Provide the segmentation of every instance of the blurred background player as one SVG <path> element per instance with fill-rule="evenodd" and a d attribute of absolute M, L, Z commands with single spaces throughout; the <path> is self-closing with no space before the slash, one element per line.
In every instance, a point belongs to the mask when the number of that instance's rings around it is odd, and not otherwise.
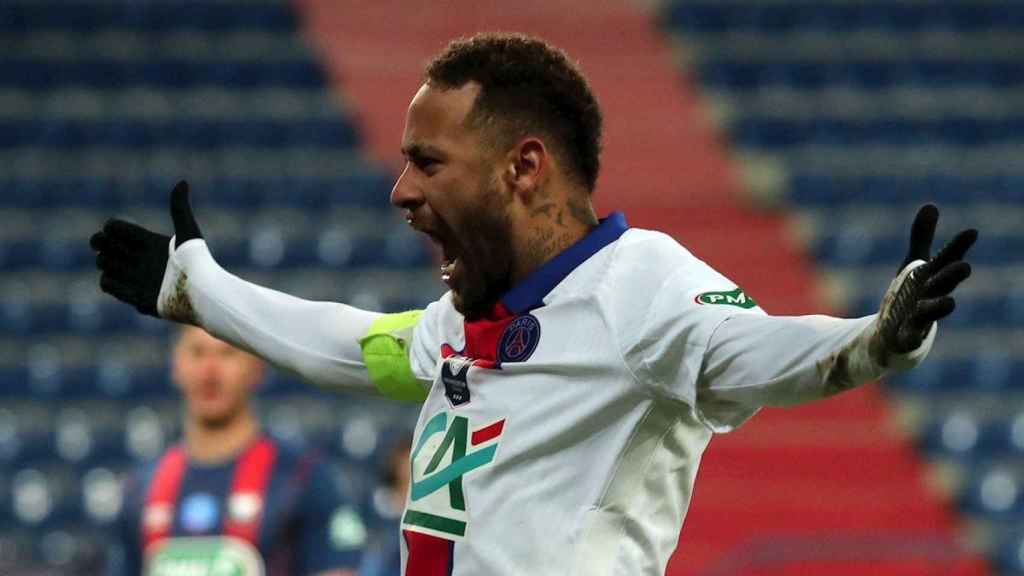
<path fill-rule="evenodd" d="M 184 399 L 184 440 L 165 451 L 155 464 L 147 466 L 129 481 L 120 527 L 120 553 L 113 556 L 111 574 L 183 574 L 191 567 L 233 566 L 232 575 L 311 575 L 352 576 L 356 571 L 366 531 L 325 462 L 314 452 L 297 450 L 261 432 L 251 400 L 263 377 L 264 366 L 258 358 L 218 340 L 199 328 L 183 327 L 172 352 L 173 379 Z"/>
<path fill-rule="evenodd" d="M 377 519 L 372 526 L 359 571 L 359 576 L 392 576 L 400 573 L 401 569 L 400 543 L 398 537 L 400 530 L 400 521 L 409 487 L 411 470 L 409 461 L 412 439 L 411 432 L 402 432 L 391 442 L 385 463 L 380 475 L 380 483 L 373 493 L 371 506 L 376 513 L 371 517 Z"/>

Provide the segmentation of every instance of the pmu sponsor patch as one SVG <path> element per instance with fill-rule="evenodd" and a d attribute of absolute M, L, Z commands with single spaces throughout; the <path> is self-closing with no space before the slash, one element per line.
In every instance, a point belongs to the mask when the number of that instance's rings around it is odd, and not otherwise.
<path fill-rule="evenodd" d="M 737 288 L 731 291 L 706 292 L 699 294 L 695 297 L 695 303 L 705 305 L 729 305 L 747 309 L 757 306 L 757 303 L 750 297 L 745 294 L 741 288 Z"/>

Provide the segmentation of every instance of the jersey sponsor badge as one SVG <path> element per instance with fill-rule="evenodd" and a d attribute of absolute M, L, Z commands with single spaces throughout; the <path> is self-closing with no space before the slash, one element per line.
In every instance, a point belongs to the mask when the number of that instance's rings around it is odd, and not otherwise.
<path fill-rule="evenodd" d="M 365 544 L 367 539 L 367 530 L 362 520 L 356 511 L 346 505 L 335 510 L 329 521 L 329 536 L 331 545 L 337 550 L 349 550 L 359 548 Z"/>
<path fill-rule="evenodd" d="M 162 541 L 160 545 L 147 555 L 143 574 L 149 576 L 264 576 L 265 572 L 264 562 L 258 551 L 250 543 L 231 537 L 220 536 L 216 537 L 182 538 L 172 538 Z"/>
<path fill-rule="evenodd" d="M 505 418 L 473 428 L 467 417 L 443 411 L 431 417 L 418 436 L 410 458 L 411 473 L 410 500 L 402 520 L 403 528 L 451 540 L 459 540 L 466 536 L 469 521 L 462 480 L 465 475 L 490 464 L 494 459 L 504 430 Z"/>
<path fill-rule="evenodd" d="M 517 317 L 508 324 L 501 335 L 498 347 L 498 359 L 500 363 L 511 362 L 524 362 L 532 355 L 539 341 L 541 332 L 540 324 L 536 317 L 530 314 L 525 314 Z"/>
<path fill-rule="evenodd" d="M 259 516 L 263 505 L 262 498 L 258 493 L 250 492 L 243 492 L 230 495 L 228 503 L 228 513 L 229 517 L 232 521 L 244 524 L 250 523 L 256 520 Z"/>
<path fill-rule="evenodd" d="M 184 530 L 191 533 L 199 533 L 209 531 L 216 526 L 219 515 L 218 504 L 216 500 L 211 494 L 200 492 L 188 496 L 181 505 L 181 522 Z"/>
<path fill-rule="evenodd" d="M 442 366 L 442 379 L 445 389 L 445 395 L 454 408 L 470 402 L 470 393 L 467 379 L 469 368 L 473 363 L 471 359 L 455 355 L 445 359 Z"/>
<path fill-rule="evenodd" d="M 170 504 L 160 502 L 149 505 L 144 508 L 143 515 L 143 522 L 144 528 L 148 531 L 162 531 L 168 528 L 172 520 L 172 508 Z"/>
<path fill-rule="evenodd" d="M 694 301 L 698 304 L 717 305 L 729 305 L 739 307 L 745 309 L 750 309 L 758 305 L 751 297 L 746 295 L 742 289 L 738 287 L 731 291 L 705 292 L 697 295 Z"/>

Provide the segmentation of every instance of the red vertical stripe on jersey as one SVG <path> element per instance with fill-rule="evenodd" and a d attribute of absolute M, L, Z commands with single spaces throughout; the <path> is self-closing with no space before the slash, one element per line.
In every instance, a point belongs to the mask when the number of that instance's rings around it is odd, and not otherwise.
<path fill-rule="evenodd" d="M 266 490 L 277 453 L 276 446 L 267 438 L 263 437 L 251 445 L 241 456 L 236 465 L 227 504 L 227 515 L 222 533 L 245 540 L 258 548 L 258 537 L 266 501 Z M 239 510 L 236 498 L 255 498 L 258 505 L 251 517 L 237 517 Z"/>
<path fill-rule="evenodd" d="M 187 468 L 187 458 L 184 450 L 179 444 L 167 450 L 161 458 L 156 467 L 147 492 L 142 513 L 142 529 L 143 550 L 148 549 L 150 545 L 168 536 L 173 524 L 175 508 L 182 479 Z"/>
<path fill-rule="evenodd" d="M 505 420 L 503 419 L 499 421 L 473 432 L 471 436 L 471 441 L 472 445 L 477 445 L 492 439 L 498 436 L 502 433 Z"/>
<path fill-rule="evenodd" d="M 453 568 L 454 541 L 408 530 L 402 530 L 407 546 L 408 552 L 405 572 L 404 576 L 451 576 Z"/>

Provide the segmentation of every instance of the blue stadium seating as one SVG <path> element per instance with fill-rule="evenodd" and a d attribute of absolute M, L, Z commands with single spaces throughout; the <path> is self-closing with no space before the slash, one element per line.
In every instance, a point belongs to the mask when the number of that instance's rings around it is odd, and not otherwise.
<path fill-rule="evenodd" d="M 48 0 L 34 2 L 11 3 L 0 9 L 0 28 L 7 33 L 56 29 L 80 32 L 111 28 L 121 28 L 143 32 L 160 32 L 174 29 L 218 31 L 251 29 L 290 34 L 296 28 L 296 18 L 287 3 L 248 3 L 243 10 L 229 3 L 203 2 L 79 2 L 71 3 Z"/>
<path fill-rule="evenodd" d="M 248 121 L 207 121 L 181 120 L 142 123 L 127 121 L 103 122 L 85 122 L 65 120 L 32 120 L 0 123 L 0 149 L 21 147 L 52 148 L 74 150 L 89 146 L 140 149 L 158 146 L 163 147 L 220 148 L 231 146 L 263 148 L 308 147 L 336 149 L 351 148 L 357 142 L 352 128 L 342 122 Z"/>
<path fill-rule="evenodd" d="M 1024 172 L 1014 153 L 1024 142 L 1024 108 L 1009 96 L 1024 86 L 1024 57 L 990 39 L 1018 37 L 1024 26 L 1024 4 L 1013 2 L 818 2 L 794 0 L 784 2 L 677 0 L 662 7 L 662 24 L 692 50 L 696 76 L 711 94 L 724 96 L 724 129 L 735 147 L 775 161 L 785 176 L 782 197 L 795 210 L 807 209 L 830 224 L 811 234 L 808 252 L 824 265 L 853 277 L 875 277 L 878 270 L 895 269 L 906 243 L 905 231 L 885 216 L 884 208 L 908 221 L 915 205 L 930 201 L 953 213 L 980 204 L 1008 220 L 1024 221 Z M 1012 270 L 1020 270 L 1024 228 L 1011 225 L 994 228 L 968 217 L 959 222 L 982 229 L 981 239 L 969 257 L 977 272 L 970 288 L 958 296 L 956 313 L 941 323 L 943 336 L 974 344 L 939 348 L 920 368 L 888 378 L 889 389 L 915 401 L 926 417 L 915 438 L 926 455 L 952 461 L 969 480 L 956 501 L 971 518 L 1017 536 L 992 545 L 992 558 L 1006 574 L 1024 574 L 1024 502 L 1019 464 L 1024 453 L 1024 418 L 1011 408 L 993 412 L 1004 396 L 1016 398 L 1024 381 L 1024 359 L 1014 341 L 1024 323 L 1024 290 Z M 853 316 L 876 312 L 884 284 L 851 291 L 846 310 Z M 860 205 L 874 206 L 878 215 L 873 225 L 847 225 L 835 216 Z M 810 41 L 828 49 L 819 51 L 787 49 Z M 955 412 L 948 411 L 948 398 L 959 398 Z M 797 105 L 827 101 L 829 105 Z"/>
<path fill-rule="evenodd" d="M 932 201 L 954 206 L 984 200 L 1007 203 L 1024 203 L 1024 174 L 1007 173 L 984 176 L 937 174 L 922 177 L 898 176 L 836 176 L 804 171 L 796 167 L 790 178 L 790 200 L 796 205 L 831 205 L 855 202 L 872 203 L 905 203 Z"/>
<path fill-rule="evenodd" d="M 360 155 L 360 136 L 346 110 L 334 107 L 322 69 L 299 35 L 293 7 L 286 1 L 247 2 L 91 0 L 35 0 L 0 4 L 0 31 L 12 49 L 0 55 L 0 93 L 30 112 L 0 117 L 0 156 L 11 161 L 0 177 L 0 207 L 15 225 L 0 233 L 0 313 L 0 343 L 10 343 L 23 358 L 0 358 L 0 574 L 34 567 L 52 574 L 99 575 L 112 519 L 96 483 L 109 482 L 180 435 L 180 412 L 167 365 L 168 323 L 146 317 L 98 292 L 87 236 L 109 216 L 127 217 L 167 231 L 166 195 L 178 177 L 189 178 L 208 241 L 219 262 L 237 274 L 286 286 L 293 277 L 301 293 L 303 270 L 335 271 L 334 280 L 317 279 L 316 295 L 337 298 L 360 292 L 351 271 L 397 270 L 409 276 L 402 290 L 383 290 L 372 302 L 380 309 L 418 308 L 437 295 L 438 286 L 424 285 L 424 294 L 413 293 L 421 269 L 433 262 L 429 248 L 387 209 L 394 176 Z M 388 421 L 410 425 L 411 411 L 374 421 L 361 432 L 290 418 L 298 438 L 323 445 L 327 455 L 341 464 L 359 462 L 361 469 L 341 472 L 362 503 L 373 493 Z M 320 393 L 293 376 L 272 372 L 261 391 L 272 408 L 301 411 L 311 396 L 333 418 L 340 406 L 363 414 L 390 414 L 353 399 Z M 111 38 L 123 38 L 142 47 L 137 54 L 118 53 Z M 71 55 L 47 40 L 60 35 L 82 50 Z M 256 220 L 266 223 L 259 234 L 245 226 Z M 119 355 L 117 342 L 131 343 Z M 231 216 L 218 222 L 217 211 Z"/>
<path fill-rule="evenodd" d="M 954 2 L 927 5 L 927 9 L 916 3 L 897 4 L 872 2 L 856 3 L 819 3 L 806 0 L 782 3 L 762 4 L 751 2 L 734 2 L 722 3 L 704 0 L 693 2 L 674 2 L 668 7 L 666 17 L 669 25 L 681 30 L 700 32 L 725 32 L 741 30 L 761 30 L 774 33 L 783 33 L 795 30 L 845 31 L 864 29 L 904 32 L 930 28 L 951 28 L 964 31 L 987 30 L 1015 30 L 1024 27 L 1024 11 L 1018 3 L 988 3 Z"/>

